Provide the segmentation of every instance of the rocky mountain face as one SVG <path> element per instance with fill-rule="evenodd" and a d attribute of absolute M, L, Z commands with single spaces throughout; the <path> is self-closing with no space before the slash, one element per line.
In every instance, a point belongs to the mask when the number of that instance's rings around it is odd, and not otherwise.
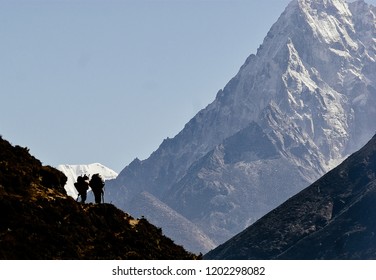
<path fill-rule="evenodd" d="M 195 259 L 199 257 L 188 252 L 182 247 L 177 245 L 170 239 L 164 236 L 161 229 L 154 226 L 145 219 L 135 219 L 110 204 L 82 204 L 77 202 L 65 193 L 64 186 L 67 179 L 63 173 L 49 166 L 42 166 L 41 162 L 29 154 L 28 149 L 17 146 L 13 147 L 10 143 L 0 137 L 0 212 L 0 259 L 17 260 L 22 259 L 31 260 L 68 259 L 106 259 L 110 260 L 119 259 Z"/>
<path fill-rule="evenodd" d="M 370 142 L 360 150 L 352 155 L 339 166 L 262 218 L 248 228 L 204 256 L 208 259 L 376 259 L 376 203 L 376 135 Z"/>
<path fill-rule="evenodd" d="M 375 8 L 361 0 L 350 3 L 340 0 L 293 0 L 270 30 L 256 54 L 249 57 L 234 78 L 217 94 L 216 99 L 187 123 L 182 131 L 172 139 L 166 139 L 148 159 L 141 161 L 136 159 L 120 173 L 116 180 L 111 181 L 109 191 L 112 201 L 121 208 L 133 214 L 135 202 L 140 193 L 147 192 L 196 225 L 216 244 L 220 244 L 243 229 L 317 179 L 367 142 L 376 128 L 376 108 L 376 47 Z M 163 228 L 167 226 L 162 222 L 159 226 Z"/>

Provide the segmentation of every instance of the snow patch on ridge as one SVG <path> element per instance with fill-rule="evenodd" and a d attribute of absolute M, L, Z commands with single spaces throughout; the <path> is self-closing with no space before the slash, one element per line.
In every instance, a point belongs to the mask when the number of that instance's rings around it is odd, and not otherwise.
<path fill-rule="evenodd" d="M 304 0 L 299 0 L 299 5 L 304 13 L 308 23 L 317 37 L 322 39 L 327 44 L 339 43 L 342 45 L 346 45 L 355 50 L 359 47 L 357 44 L 351 37 L 349 33 L 353 34 L 355 31 L 354 25 L 351 19 L 352 14 L 348 6 L 345 2 L 336 0 L 323 1 L 323 2 Z M 322 5 L 323 3 L 323 7 L 319 7 Z"/>

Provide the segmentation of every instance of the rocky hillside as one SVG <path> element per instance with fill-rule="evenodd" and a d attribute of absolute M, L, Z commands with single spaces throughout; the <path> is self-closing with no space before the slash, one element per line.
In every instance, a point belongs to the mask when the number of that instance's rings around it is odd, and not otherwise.
<path fill-rule="evenodd" d="M 327 174 L 307 188 L 265 216 L 245 230 L 231 239 L 205 255 L 206 259 L 354 259 L 376 259 L 376 135 L 372 140 L 363 148 L 351 156 L 339 166 Z"/>
<path fill-rule="evenodd" d="M 198 257 L 188 252 L 182 247 L 176 245 L 162 234 L 162 230 L 152 225 L 145 219 L 135 219 L 110 204 L 103 204 L 99 205 L 89 204 L 84 205 L 77 202 L 65 193 L 64 186 L 66 179 L 64 174 L 51 167 L 42 166 L 41 162 L 29 154 L 28 149 L 13 145 L 0 137 L 0 213 L 0 259 L 164 259 L 194 259 Z"/>

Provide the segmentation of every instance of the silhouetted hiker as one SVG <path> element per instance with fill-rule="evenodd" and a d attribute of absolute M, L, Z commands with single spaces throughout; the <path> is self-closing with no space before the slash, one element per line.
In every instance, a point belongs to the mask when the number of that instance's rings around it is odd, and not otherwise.
<path fill-rule="evenodd" d="M 103 200 L 104 203 L 103 195 L 104 197 L 104 193 L 103 189 L 104 185 L 104 181 L 102 179 L 99 174 L 94 174 L 91 179 L 90 182 L 90 186 L 94 194 L 96 204 L 97 203 L 101 203 L 102 198 Z"/>
<path fill-rule="evenodd" d="M 81 202 L 84 203 L 85 203 L 87 196 L 87 192 L 89 185 L 89 177 L 86 175 L 82 176 L 78 176 L 77 181 L 74 185 L 78 192 L 78 196 L 81 196 Z M 77 198 L 78 200 L 78 197 Z"/>

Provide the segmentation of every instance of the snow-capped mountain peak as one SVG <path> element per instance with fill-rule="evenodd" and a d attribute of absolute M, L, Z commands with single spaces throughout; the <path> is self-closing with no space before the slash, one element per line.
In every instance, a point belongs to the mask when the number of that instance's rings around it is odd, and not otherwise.
<path fill-rule="evenodd" d="M 99 163 L 91 163 L 93 164 L 71 165 L 67 164 L 63 165 L 58 165 L 56 168 L 64 173 L 67 177 L 67 182 L 64 189 L 68 192 L 66 193 L 76 199 L 78 194 L 76 189 L 73 184 L 77 181 L 77 177 L 85 174 L 89 176 L 89 177 L 94 174 L 100 174 L 104 181 L 114 179 L 119 175 L 115 171 Z"/>
<path fill-rule="evenodd" d="M 352 39 L 352 35 L 354 35 L 355 31 L 354 25 L 352 19 L 352 14 L 346 2 L 338 0 L 319 1 L 299 0 L 298 3 L 306 18 L 306 21 L 309 25 L 317 38 L 328 44 L 333 45 L 333 51 L 344 51 L 343 49 L 350 48 L 353 50 L 357 50 L 358 46 L 357 42 Z"/>
<path fill-rule="evenodd" d="M 221 242 L 257 219 L 325 173 L 351 153 L 365 144 L 376 130 L 376 47 L 375 8 L 360 1 L 348 3 L 343 0 L 293 0 L 270 30 L 255 55 L 250 55 L 235 77 L 218 93 L 215 100 L 195 116 L 176 137 L 164 141 L 159 148 L 146 160 L 132 164 L 124 169 L 113 183 L 114 202 L 126 207 L 133 197 L 145 190 L 197 225 L 215 242 Z"/>

